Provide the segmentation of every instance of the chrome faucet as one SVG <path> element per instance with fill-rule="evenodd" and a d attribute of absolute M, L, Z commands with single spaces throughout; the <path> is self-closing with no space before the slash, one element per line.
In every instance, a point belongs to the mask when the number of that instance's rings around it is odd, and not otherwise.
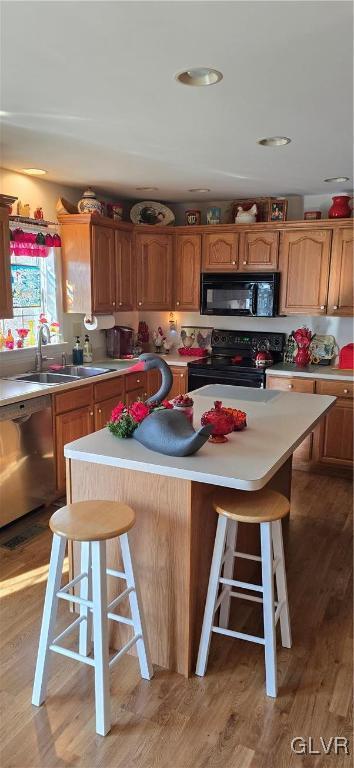
<path fill-rule="evenodd" d="M 38 336 L 37 349 L 35 357 L 35 371 L 42 372 L 43 368 L 43 362 L 49 359 L 54 359 L 43 356 L 42 351 L 43 338 L 46 337 L 46 343 L 49 344 L 50 342 L 50 333 L 49 326 L 45 323 L 40 326 Z"/>

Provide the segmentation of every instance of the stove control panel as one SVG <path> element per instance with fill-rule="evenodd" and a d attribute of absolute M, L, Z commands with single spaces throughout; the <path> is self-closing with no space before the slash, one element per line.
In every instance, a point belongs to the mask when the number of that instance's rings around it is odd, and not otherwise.
<path fill-rule="evenodd" d="M 214 353 L 217 351 L 234 349 L 243 350 L 256 351 L 259 349 L 266 349 L 270 351 L 282 353 L 285 343 L 285 334 L 280 333 L 262 332 L 251 332 L 214 329 L 212 333 L 211 345 Z"/>

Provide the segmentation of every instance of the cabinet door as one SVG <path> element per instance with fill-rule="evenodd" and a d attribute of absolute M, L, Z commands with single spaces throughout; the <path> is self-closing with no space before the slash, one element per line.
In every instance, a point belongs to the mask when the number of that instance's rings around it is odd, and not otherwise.
<path fill-rule="evenodd" d="M 126 405 L 129 406 L 138 399 L 143 401 L 147 398 L 147 393 L 143 387 L 141 387 L 138 389 L 132 390 L 126 393 L 125 400 Z"/>
<path fill-rule="evenodd" d="M 192 310 L 199 311 L 200 303 L 200 284 L 201 262 L 201 235 L 176 235 L 176 242 L 175 279 L 175 305 L 178 310 Z"/>
<path fill-rule="evenodd" d="M 136 235 L 136 259 L 137 281 L 137 304 L 139 309 L 156 310 L 169 310 L 172 306 L 172 276 L 173 242 L 172 235 L 146 233 Z"/>
<path fill-rule="evenodd" d="M 281 273 L 280 296 L 280 312 L 286 314 L 299 314 L 320 315 L 326 313 L 327 303 L 330 250 L 332 234 L 330 230 L 297 230 L 281 233 L 280 256 L 279 265 Z"/>
<path fill-rule="evenodd" d="M 93 312 L 100 313 L 110 313 L 115 310 L 116 302 L 115 293 L 116 289 L 115 280 L 115 234 L 113 229 L 94 224 L 92 228 L 92 296 Z"/>
<path fill-rule="evenodd" d="M 308 393 L 315 393 L 315 381 L 312 379 L 296 377 L 279 376 L 267 375 L 267 380 L 266 385 L 267 389 L 275 389 L 285 391 Z M 312 457 L 313 441 L 313 432 L 303 440 L 303 441 L 294 452 L 293 456 L 294 466 L 300 463 L 302 464 L 311 461 Z"/>
<path fill-rule="evenodd" d="M 134 292 L 135 278 L 133 261 L 132 240 L 131 232 L 119 231 L 115 231 L 115 260 L 116 282 L 116 310 L 123 311 L 133 310 L 135 306 L 135 290 Z"/>
<path fill-rule="evenodd" d="M 242 232 L 240 238 L 240 252 L 239 265 L 241 271 L 259 271 L 276 270 L 278 265 L 279 237 L 279 232 L 270 232 L 266 231 L 250 232 Z"/>
<path fill-rule="evenodd" d="M 61 492 L 65 493 L 66 483 L 65 469 L 64 446 L 65 444 L 82 437 L 92 432 L 94 428 L 94 413 L 92 407 L 90 406 L 60 414 L 55 417 L 55 441 L 56 463 L 57 487 Z"/>
<path fill-rule="evenodd" d="M 238 253 L 239 233 L 215 233 L 203 235 L 203 271 L 218 272 L 236 270 L 238 265 Z"/>
<path fill-rule="evenodd" d="M 353 253 L 353 229 L 349 227 L 342 229 L 337 229 L 333 234 L 332 252 L 330 268 L 327 314 L 343 316 L 353 316 L 353 268 L 354 264 Z"/>
<path fill-rule="evenodd" d="M 147 388 L 146 386 L 147 393 L 147 397 L 150 397 L 156 394 L 160 388 L 162 379 L 161 380 L 161 375 L 160 371 L 156 369 L 153 369 L 147 372 Z"/>
<path fill-rule="evenodd" d="M 94 404 L 94 423 L 95 431 L 99 430 L 104 428 L 110 419 L 112 411 L 117 404 L 120 398 L 115 397 L 98 403 Z"/>
<path fill-rule="evenodd" d="M 351 467 L 353 463 L 353 421 L 352 417 L 353 401 L 344 399 L 338 399 L 332 409 L 324 418 L 320 424 L 319 431 L 319 439 L 316 447 L 315 458 L 323 465 L 327 465 L 347 467 Z"/>
<path fill-rule="evenodd" d="M 0 209 L 0 318 L 8 319 L 13 317 L 13 311 L 11 285 L 10 256 L 9 243 L 9 221 L 7 208 L 1 206 Z"/>
<path fill-rule="evenodd" d="M 169 400 L 187 392 L 188 378 L 187 371 L 187 367 L 177 366 L 171 366 L 171 370 L 173 377 L 173 382 L 172 387 L 168 395 Z"/>

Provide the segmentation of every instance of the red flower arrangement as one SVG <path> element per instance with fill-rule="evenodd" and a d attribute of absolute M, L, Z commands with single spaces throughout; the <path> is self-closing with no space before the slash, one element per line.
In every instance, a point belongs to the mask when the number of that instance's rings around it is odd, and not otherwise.
<path fill-rule="evenodd" d="M 167 409 L 174 407 L 168 401 L 164 401 L 160 404 L 157 403 L 150 406 L 138 399 L 129 406 L 127 406 L 122 402 L 118 402 L 111 414 L 111 418 L 107 425 L 112 434 L 120 438 L 125 438 L 130 437 L 141 422 L 151 413 L 156 410 Z"/>

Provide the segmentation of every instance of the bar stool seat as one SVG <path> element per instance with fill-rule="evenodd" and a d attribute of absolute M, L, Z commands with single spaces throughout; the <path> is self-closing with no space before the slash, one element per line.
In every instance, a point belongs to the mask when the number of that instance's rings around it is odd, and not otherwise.
<path fill-rule="evenodd" d="M 291 637 L 281 519 L 288 514 L 290 507 L 288 499 L 278 492 L 266 488 L 255 492 L 246 492 L 223 488 L 218 490 L 213 499 L 214 510 L 219 514 L 203 622 L 196 671 L 197 675 L 203 676 L 206 670 L 212 633 L 225 635 L 263 645 L 265 650 L 266 686 L 267 695 L 277 697 L 276 653 L 276 624 L 280 619 L 282 646 L 291 648 Z M 232 597 L 245 599 L 263 604 L 264 636 L 260 637 L 229 629 L 230 602 Z M 261 539 L 261 556 L 238 552 L 236 547 L 238 523 L 259 524 Z M 237 558 L 260 562 L 262 570 L 262 585 L 241 581 L 234 578 L 235 562 Z M 277 600 L 274 599 L 274 574 L 276 580 Z M 215 622 L 215 616 L 219 610 L 219 619 Z"/>
<path fill-rule="evenodd" d="M 213 500 L 213 504 L 216 512 L 239 522 L 246 523 L 257 523 L 274 521 L 285 517 L 289 512 L 290 508 L 290 504 L 288 499 L 278 492 L 268 489 L 264 489 L 253 492 L 247 492 L 234 490 L 226 488 L 216 492 Z"/>
<path fill-rule="evenodd" d="M 118 537 L 132 528 L 135 522 L 135 513 L 128 505 L 118 502 L 93 500 L 69 504 L 57 510 L 51 517 L 49 523 L 52 532 L 65 537 L 69 540 L 81 541 L 100 541 Z"/>
<path fill-rule="evenodd" d="M 54 652 L 94 667 L 95 676 L 96 732 L 104 736 L 109 732 L 111 725 L 109 669 L 136 644 L 141 676 L 148 680 L 153 676 L 140 595 L 129 543 L 129 532 L 135 522 L 135 512 L 124 503 L 99 500 L 69 504 L 53 513 L 49 523 L 53 536 L 52 547 L 39 643 L 32 698 L 32 703 L 38 707 L 45 701 L 50 653 Z M 67 540 L 80 542 L 81 552 L 81 572 L 62 587 L 61 582 Z M 127 625 L 133 630 L 132 637 L 113 656 L 109 658 L 108 620 Z M 56 617 L 59 599 L 79 606 L 79 616 L 55 638 Z M 123 565 L 122 571 L 106 567 L 106 540 L 117 538 Z M 107 598 L 107 575 L 126 582 L 126 588 L 108 603 Z M 78 651 L 62 645 L 61 641 L 75 629 L 79 630 Z M 125 599 L 129 600 L 131 617 L 113 611 Z"/>

